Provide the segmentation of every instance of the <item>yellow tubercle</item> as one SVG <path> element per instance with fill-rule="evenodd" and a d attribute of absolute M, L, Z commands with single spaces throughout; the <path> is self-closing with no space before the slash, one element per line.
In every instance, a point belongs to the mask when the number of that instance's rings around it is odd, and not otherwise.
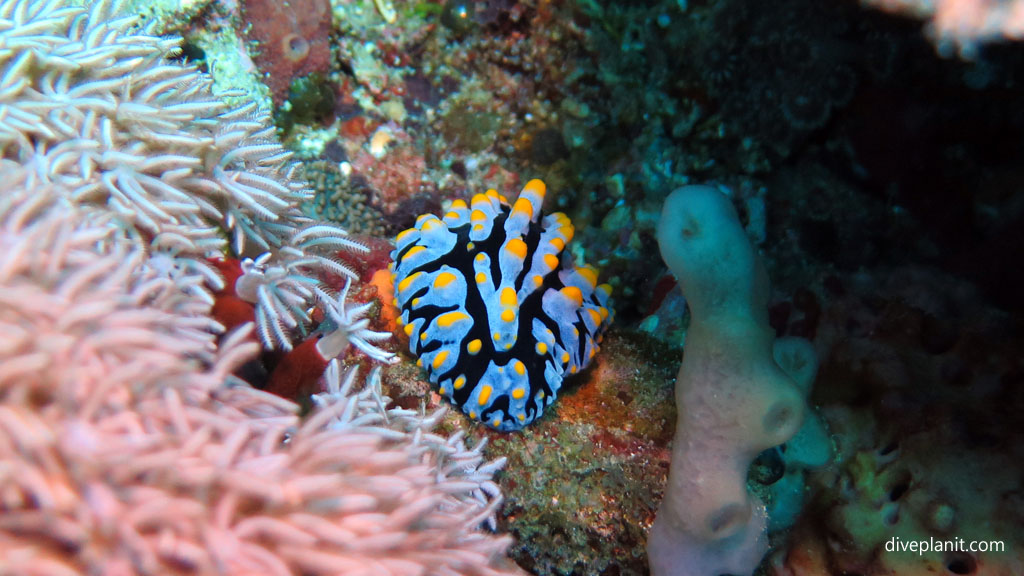
<path fill-rule="evenodd" d="M 416 245 L 407 250 L 401 257 L 401 261 L 404 261 L 426 250 L 426 247 L 420 245 Z"/>
<path fill-rule="evenodd" d="M 436 321 L 438 326 L 442 328 L 449 328 L 457 322 L 471 318 L 468 314 L 458 311 L 453 311 L 440 315 Z"/>
<path fill-rule="evenodd" d="M 396 237 L 396 244 L 403 242 L 407 238 L 415 233 L 419 231 L 415 228 L 409 228 L 399 233 Z"/>
<path fill-rule="evenodd" d="M 583 300 L 582 293 L 578 287 L 572 286 L 566 286 L 559 290 L 562 294 L 574 302 L 578 306 L 582 306 Z"/>
<path fill-rule="evenodd" d="M 506 287 L 502 289 L 500 296 L 500 304 L 504 307 L 509 308 L 518 307 L 518 301 L 516 293 L 514 289 L 510 287 Z"/>
<path fill-rule="evenodd" d="M 457 281 L 457 277 L 453 273 L 447 272 L 440 272 L 435 279 L 433 285 L 434 289 L 442 289 Z"/>
<path fill-rule="evenodd" d="M 524 197 L 519 197 L 514 204 L 512 210 L 512 214 L 520 214 L 524 215 L 528 218 L 532 218 L 534 208 L 532 202 L 528 199 Z"/>
<path fill-rule="evenodd" d="M 483 194 L 478 193 L 473 196 L 471 200 L 471 206 L 474 211 L 475 212 L 481 209 L 485 205 L 491 206 L 491 201 L 489 197 Z"/>
<path fill-rule="evenodd" d="M 436 354 L 434 359 L 432 362 L 432 366 L 434 370 L 438 370 L 442 365 L 447 358 L 449 354 L 448 350 L 441 350 Z"/>
<path fill-rule="evenodd" d="M 523 190 L 525 192 L 531 192 L 537 195 L 542 198 L 546 195 L 546 185 L 542 180 L 538 179 L 531 179 L 525 186 Z"/>
<path fill-rule="evenodd" d="M 487 403 L 492 392 L 492 387 L 489 385 L 482 385 L 480 391 L 478 399 L 478 404 L 481 406 L 485 406 Z"/>
<path fill-rule="evenodd" d="M 597 286 L 596 285 L 598 273 L 595 269 L 589 266 L 584 266 L 576 268 L 577 273 L 585 279 L 591 287 Z"/>
<path fill-rule="evenodd" d="M 408 276 L 398 284 L 397 288 L 398 292 L 403 292 L 409 288 L 413 282 L 415 282 L 422 273 L 421 272 L 417 272 L 413 274 Z"/>
<path fill-rule="evenodd" d="M 526 257 L 528 248 L 525 242 L 519 238 L 511 238 L 506 245 L 506 250 L 520 260 L 524 260 Z"/>
<path fill-rule="evenodd" d="M 549 270 L 553 270 L 557 269 L 560 263 L 559 259 L 556 255 L 552 254 L 545 254 L 543 257 L 545 265 L 547 266 Z"/>

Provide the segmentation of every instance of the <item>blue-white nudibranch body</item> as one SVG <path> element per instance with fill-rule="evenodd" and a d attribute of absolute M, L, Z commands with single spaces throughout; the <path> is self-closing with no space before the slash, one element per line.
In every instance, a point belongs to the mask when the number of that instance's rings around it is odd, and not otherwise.
<path fill-rule="evenodd" d="M 517 430 L 539 417 L 554 400 L 565 376 L 585 368 L 596 352 L 611 315 L 608 305 L 610 286 L 597 284 L 597 271 L 590 267 L 574 267 L 563 254 L 575 231 L 566 215 L 557 212 L 540 218 L 545 186 L 539 179 L 528 182 L 512 206 L 494 190 L 473 196 L 470 206 L 458 199 L 442 219 L 430 214 L 419 217 L 414 227 L 399 234 L 392 254 L 396 302 L 411 350 L 442 393 L 471 417 L 501 431 Z"/>

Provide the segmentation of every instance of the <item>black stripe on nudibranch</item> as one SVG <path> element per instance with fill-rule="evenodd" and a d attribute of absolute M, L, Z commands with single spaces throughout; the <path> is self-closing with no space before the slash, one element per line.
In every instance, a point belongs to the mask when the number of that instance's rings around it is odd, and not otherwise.
<path fill-rule="evenodd" d="M 596 285 L 597 271 L 592 268 L 571 266 L 563 254 L 575 231 L 565 214 L 540 215 L 546 188 L 540 180 L 529 181 L 513 205 L 493 190 L 474 196 L 469 205 L 458 199 L 443 218 L 423 214 L 414 227 L 399 234 L 391 257 L 396 305 L 401 311 L 401 323 L 410 340 L 410 350 L 442 393 L 471 417 L 499 430 L 517 430 L 536 419 L 555 399 L 564 377 L 583 369 L 592 358 L 612 317 L 608 305 L 610 286 Z"/>

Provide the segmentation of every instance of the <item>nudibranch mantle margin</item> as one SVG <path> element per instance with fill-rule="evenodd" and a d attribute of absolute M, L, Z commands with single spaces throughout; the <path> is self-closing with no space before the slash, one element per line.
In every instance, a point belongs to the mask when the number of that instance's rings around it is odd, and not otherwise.
<path fill-rule="evenodd" d="M 547 189 L 541 180 L 530 180 L 512 205 L 494 190 L 473 196 L 470 205 L 457 199 L 442 219 L 430 214 L 419 216 L 414 227 L 399 234 L 391 256 L 396 305 L 401 312 L 399 322 L 409 339 L 409 347 L 440 392 L 472 418 L 500 431 L 518 430 L 538 418 L 556 398 L 564 377 L 584 369 L 595 355 L 612 316 L 608 304 L 611 288 L 606 284 L 597 285 L 597 271 L 590 266 L 574 267 L 564 249 L 574 236 L 574 227 L 562 212 L 541 216 L 541 206 Z"/>

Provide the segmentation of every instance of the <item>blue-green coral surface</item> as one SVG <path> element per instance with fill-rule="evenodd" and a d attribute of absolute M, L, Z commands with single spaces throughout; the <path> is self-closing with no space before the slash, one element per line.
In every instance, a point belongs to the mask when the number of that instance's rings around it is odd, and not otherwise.
<path fill-rule="evenodd" d="M 540 218 L 546 188 L 539 179 L 526 184 L 513 206 L 494 190 L 474 196 L 469 205 L 458 199 L 443 218 L 423 214 L 414 227 L 399 234 L 392 254 L 396 301 L 411 349 L 443 395 L 462 408 L 463 412 L 497 430 L 514 431 L 537 419 L 555 399 L 564 377 L 585 368 L 596 353 L 610 318 L 608 285 L 597 285 L 597 272 L 593 267 L 574 267 L 563 254 L 575 231 L 566 215 L 557 212 Z"/>

